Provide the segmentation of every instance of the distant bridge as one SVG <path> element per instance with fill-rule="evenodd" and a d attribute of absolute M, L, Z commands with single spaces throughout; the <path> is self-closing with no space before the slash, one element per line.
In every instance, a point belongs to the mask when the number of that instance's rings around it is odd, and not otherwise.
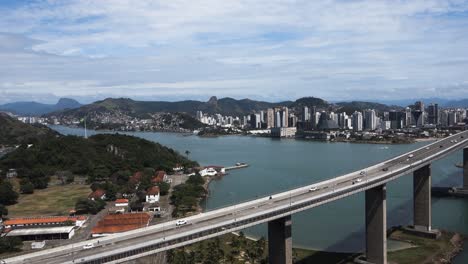
<path fill-rule="evenodd" d="M 258 199 L 185 218 L 188 224 L 176 227 L 176 220 L 140 229 L 50 249 L 6 259 L 6 263 L 119 263 L 190 244 L 263 223 L 268 223 L 269 263 L 292 263 L 291 215 L 315 207 L 361 192 L 365 192 L 366 242 L 366 262 L 371 263 L 387 263 L 386 216 L 386 183 L 413 172 L 413 189 L 414 231 L 434 235 L 431 224 L 431 163 L 463 148 L 463 189 L 468 189 L 468 131 L 465 131 L 361 170 L 310 185 Z M 94 243 L 95 247 L 91 249 L 83 249 L 84 244 Z"/>

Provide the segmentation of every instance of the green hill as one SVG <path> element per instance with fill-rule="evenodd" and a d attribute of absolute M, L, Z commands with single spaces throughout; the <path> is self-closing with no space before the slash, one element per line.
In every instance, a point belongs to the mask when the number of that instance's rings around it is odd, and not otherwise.
<path fill-rule="evenodd" d="M 42 125 L 32 125 L 26 124 L 4 113 L 0 113 L 0 145 L 8 145 L 29 144 L 33 144 L 43 139 L 55 136 L 57 135 L 57 133 Z"/>
<path fill-rule="evenodd" d="M 384 112 L 394 110 L 402 110 L 403 108 L 399 106 L 391 106 L 383 104 L 371 102 L 355 101 L 351 101 L 353 102 L 342 102 L 336 103 L 336 104 L 338 108 L 338 112 L 346 112 L 347 114 L 351 114 L 355 112 L 356 111 L 362 111 L 368 109 L 374 109 L 378 111 L 379 112 Z"/>
<path fill-rule="evenodd" d="M 74 109 L 54 112 L 46 116 L 52 116 L 80 118 L 90 114 L 115 113 L 124 113 L 130 116 L 145 118 L 149 118 L 148 114 L 161 112 L 176 113 L 185 113 L 191 116 L 195 116 L 197 110 L 212 114 L 219 113 L 223 115 L 228 115 L 239 116 L 248 114 L 252 112 L 266 109 L 272 107 L 283 105 L 291 105 L 293 102 L 285 101 L 287 102 L 272 103 L 247 99 L 238 100 L 231 98 L 223 98 L 218 100 L 216 97 L 212 97 L 208 102 L 195 101 L 191 100 L 175 102 L 155 101 L 137 101 L 126 98 L 120 98 L 116 99 L 110 98 Z"/>
<path fill-rule="evenodd" d="M 0 170 L 4 172 L 11 168 L 17 169 L 19 177 L 27 179 L 33 183 L 36 188 L 45 188 L 49 177 L 58 171 L 87 176 L 90 183 L 107 181 L 111 176 L 120 171 L 127 171 L 126 175 L 145 168 L 150 168 L 171 171 L 177 163 L 187 167 L 193 167 L 199 165 L 195 162 L 191 161 L 172 149 L 147 140 L 131 136 L 116 134 L 97 134 L 88 139 L 74 136 L 63 136 L 44 126 L 40 127 L 25 124 L 4 114 L 0 114 L 1 139 L 9 143 L 14 142 L 18 144 L 25 143 L 34 143 L 33 146 L 22 145 L 13 151 L 0 158 Z"/>

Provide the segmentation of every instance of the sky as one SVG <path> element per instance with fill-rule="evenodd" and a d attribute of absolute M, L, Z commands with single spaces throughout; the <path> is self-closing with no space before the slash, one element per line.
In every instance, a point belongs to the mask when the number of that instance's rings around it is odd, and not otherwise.
<path fill-rule="evenodd" d="M 448 0 L 413 0 L 403 1 L 353 0 L 295 1 L 281 0 L 173 0 L 167 1 L 131 0 L 56 0 L 40 1 L 0 0 L 0 103 L 30 100 L 51 103 L 62 97 L 75 98 L 84 103 L 109 97 L 127 97 L 140 100 L 176 100 L 187 99 L 208 100 L 210 96 L 259 99 L 269 101 L 289 100 L 305 96 L 320 97 L 331 101 L 344 100 L 391 100 L 436 97 L 451 99 L 468 98 L 468 1 Z"/>

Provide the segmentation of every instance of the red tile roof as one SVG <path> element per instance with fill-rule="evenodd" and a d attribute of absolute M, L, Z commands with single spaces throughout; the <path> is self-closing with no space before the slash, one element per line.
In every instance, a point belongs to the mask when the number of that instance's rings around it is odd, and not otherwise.
<path fill-rule="evenodd" d="M 105 191 L 102 189 L 98 189 L 96 190 L 89 195 L 88 198 L 100 199 L 104 194 L 105 196 Z"/>
<path fill-rule="evenodd" d="M 92 234 L 113 233 L 123 232 L 131 230 L 147 226 L 151 216 L 146 213 L 130 213 L 128 214 L 124 214 L 108 215 L 103 218 L 92 230 Z"/>
<path fill-rule="evenodd" d="M 130 179 L 130 183 L 131 182 L 135 184 L 141 181 L 143 175 L 142 172 L 138 171 L 140 172 L 136 172 Z"/>
<path fill-rule="evenodd" d="M 48 224 L 63 223 L 69 221 L 75 222 L 78 220 L 82 221 L 87 219 L 87 217 L 85 216 L 58 216 L 54 217 L 41 217 L 33 218 L 35 217 L 27 218 L 14 218 L 7 220 L 4 221 L 4 225 L 8 226 L 9 225 L 23 225 L 44 224 Z"/>
<path fill-rule="evenodd" d="M 117 199 L 116 198 L 115 203 L 128 203 L 128 199 Z"/>
<path fill-rule="evenodd" d="M 154 183 L 162 182 L 164 179 L 164 175 L 165 177 L 166 173 L 167 172 L 159 170 L 161 171 L 156 171 L 156 172 L 152 180 L 153 184 Z"/>
<path fill-rule="evenodd" d="M 160 190 L 158 186 L 154 186 L 150 188 L 147 191 L 147 195 L 155 195 L 159 194 Z"/>

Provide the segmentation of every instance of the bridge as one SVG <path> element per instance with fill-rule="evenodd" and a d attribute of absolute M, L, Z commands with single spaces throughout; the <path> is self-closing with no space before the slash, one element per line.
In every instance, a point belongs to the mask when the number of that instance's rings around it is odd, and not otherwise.
<path fill-rule="evenodd" d="M 72 244 L 5 259 L 5 263 L 11 264 L 30 263 L 120 263 L 175 248 L 180 247 L 263 223 L 268 223 L 269 262 L 274 264 L 285 263 L 292 263 L 291 215 L 315 207 L 361 192 L 365 192 L 366 245 L 365 254 L 367 263 L 387 264 L 386 217 L 386 183 L 413 172 L 413 200 L 414 220 L 413 231 L 425 234 L 436 234 L 431 225 L 431 163 L 463 148 L 463 189 L 468 189 L 468 131 L 464 131 L 415 150 L 355 172 L 288 191 L 185 218 L 188 224 L 176 226 L 176 220 L 105 237 Z M 88 250 L 82 247 L 90 242 L 96 246 Z"/>

